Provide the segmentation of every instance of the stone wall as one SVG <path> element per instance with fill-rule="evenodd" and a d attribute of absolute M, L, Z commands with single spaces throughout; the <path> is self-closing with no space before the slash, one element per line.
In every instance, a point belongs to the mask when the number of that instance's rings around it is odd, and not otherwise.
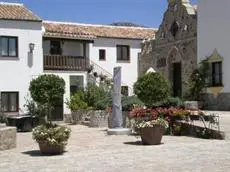
<path fill-rule="evenodd" d="M 210 93 L 207 93 L 203 94 L 203 109 L 208 110 L 214 110 L 229 111 L 230 109 L 230 93 L 221 93 L 216 96 L 214 94 Z"/>
<path fill-rule="evenodd" d="M 16 136 L 17 130 L 16 132 L 16 127 L 1 127 L 0 125 L 0 151 L 3 150 L 11 149 L 16 147 Z"/>
<path fill-rule="evenodd" d="M 147 40 L 149 41 L 144 41 L 142 44 L 142 50 L 139 57 L 138 62 L 139 66 L 138 67 L 138 76 L 140 76 L 146 73 L 148 69 L 154 65 L 155 64 L 154 62 L 153 53 L 154 55 L 155 40 Z"/>

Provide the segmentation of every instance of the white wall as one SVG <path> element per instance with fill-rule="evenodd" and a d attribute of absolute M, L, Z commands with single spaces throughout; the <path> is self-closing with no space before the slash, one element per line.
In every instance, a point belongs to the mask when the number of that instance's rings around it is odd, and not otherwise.
<path fill-rule="evenodd" d="M 4 20 L 0 20 L 0 36 L 18 36 L 18 48 L 19 58 L 6 58 L 0 57 L 0 70 L 1 68 L 0 77 L 0 91 L 19 91 L 19 108 L 25 111 L 24 105 L 25 103 L 25 98 L 27 97 L 29 84 L 32 78 L 42 73 L 43 69 L 43 62 L 42 39 L 42 26 L 41 22 L 30 22 L 22 21 Z M 29 49 L 29 43 L 35 43 L 35 48 L 33 52 L 33 56 L 28 55 Z"/>
<path fill-rule="evenodd" d="M 230 60 L 229 56 L 230 54 L 230 33 L 229 35 L 230 27 L 230 9 L 229 11 L 230 4 L 230 0 L 200 0 L 198 6 L 198 62 L 206 58 L 212 54 L 215 48 L 216 48 L 219 53 L 223 58 L 223 80 L 224 88 L 221 92 L 230 92 L 230 79 L 229 75 L 230 73 L 230 66 L 229 68 Z"/>
<path fill-rule="evenodd" d="M 45 74 L 54 74 L 64 79 L 65 83 L 65 92 L 63 100 L 64 102 L 64 114 L 69 114 L 71 113 L 70 109 L 68 109 L 65 102 L 68 100 L 70 100 L 70 76 L 83 76 L 84 78 L 84 87 L 86 87 L 87 81 L 87 72 L 76 72 L 72 71 L 74 72 L 68 71 L 69 72 L 61 71 L 44 71 Z"/>
<path fill-rule="evenodd" d="M 110 73 L 113 74 L 113 68 L 119 66 L 123 67 L 122 68 L 122 82 L 126 84 L 131 87 L 132 87 L 135 81 L 137 80 L 138 72 L 137 67 L 138 69 L 138 55 L 141 51 L 141 41 L 139 40 L 118 39 L 102 38 L 97 38 L 94 42 L 94 44 L 90 44 L 90 59 Z M 117 55 L 116 45 L 129 45 L 130 47 L 130 62 L 117 62 Z M 105 49 L 106 51 L 106 60 L 104 61 L 100 61 L 99 58 L 99 49 Z M 132 94 L 132 90 L 129 89 L 130 93 L 131 94 Z"/>
<path fill-rule="evenodd" d="M 62 53 L 62 55 L 73 56 L 83 56 L 83 44 L 80 42 L 68 40 L 67 42 L 66 40 L 64 41 L 65 40 L 61 41 Z M 50 40 L 44 40 L 43 43 L 43 50 L 45 55 L 49 55 L 50 53 Z"/>

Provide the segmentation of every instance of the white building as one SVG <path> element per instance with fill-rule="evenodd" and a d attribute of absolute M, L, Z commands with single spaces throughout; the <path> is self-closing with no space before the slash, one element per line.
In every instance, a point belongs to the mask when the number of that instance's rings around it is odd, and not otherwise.
<path fill-rule="evenodd" d="M 0 3 L 0 92 L 2 109 L 6 112 L 19 112 L 24 109 L 25 99 L 28 93 L 28 89 L 31 79 L 35 76 L 42 74 L 43 70 L 42 42 L 42 20 L 20 4 L 5 4 Z M 35 44 L 34 51 L 32 49 Z"/>
<path fill-rule="evenodd" d="M 229 46 L 230 42 L 230 35 L 228 34 L 230 29 L 230 20 L 229 22 L 230 14 L 229 8 L 230 4 L 230 0 L 200 0 L 198 6 L 198 61 L 207 60 L 209 63 L 210 86 L 207 90 L 205 98 L 205 104 L 207 108 L 212 109 L 226 110 L 230 110 L 230 78 L 229 76 L 230 70 L 229 66 L 230 62 L 229 53 L 230 55 L 230 50 Z"/>
<path fill-rule="evenodd" d="M 33 14 L 21 4 L 0 4 L 0 38 L 3 36 L 19 37 L 14 46 L 19 48 L 5 47 L 0 42 L 0 49 L 3 54 L 7 50 L 8 56 L 16 52 L 16 58 L 8 57 L 0 57 L 0 70 L 1 82 L 0 86 L 1 98 L 3 103 L 3 107 L 6 107 L 4 111 L 9 112 L 13 111 L 17 112 L 21 109 L 25 111 L 24 105 L 28 90 L 29 83 L 33 77 L 43 74 L 55 74 L 60 76 L 65 80 L 66 86 L 66 92 L 63 99 L 63 102 L 70 98 L 70 93 L 80 87 L 86 87 L 88 79 L 88 71 L 91 65 L 94 67 L 93 71 L 98 75 L 103 75 L 108 77 L 112 77 L 114 67 L 118 66 L 122 66 L 122 89 L 126 91 L 131 95 L 133 91 L 132 86 L 137 79 L 138 65 L 138 56 L 141 51 L 141 40 L 155 37 L 155 30 L 151 28 L 113 26 L 98 25 L 45 21 L 42 23 L 40 18 Z M 64 102 L 64 114 L 70 113 Z M 30 52 L 29 45 L 35 45 L 34 50 Z M 9 39 L 7 46 L 11 46 L 10 37 Z M 9 109 L 14 106 L 19 108 Z M 5 10 L 8 13 L 1 12 Z M 16 13 L 21 10 L 20 14 Z M 15 52 L 11 52 L 13 48 Z M 31 18 L 27 17 L 31 15 Z"/>

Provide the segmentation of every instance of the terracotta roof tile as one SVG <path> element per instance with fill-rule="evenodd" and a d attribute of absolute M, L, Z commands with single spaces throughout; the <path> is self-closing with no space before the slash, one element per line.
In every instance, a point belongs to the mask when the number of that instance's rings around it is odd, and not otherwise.
<path fill-rule="evenodd" d="M 130 39 L 138 39 L 142 40 L 143 39 L 154 38 L 155 36 L 156 29 L 151 28 L 131 27 L 112 26 L 106 25 L 92 25 L 88 24 L 70 23 L 54 22 L 46 21 L 42 23 L 45 29 L 45 36 L 49 37 L 50 34 L 55 34 L 58 36 L 65 35 L 69 35 L 69 37 L 75 36 L 79 35 L 78 36 L 97 37 L 117 38 Z"/>
<path fill-rule="evenodd" d="M 39 17 L 32 13 L 31 11 L 21 4 L 14 3 L 10 3 L 0 2 L 0 19 L 7 20 L 17 20 L 34 21 L 42 21 Z"/>

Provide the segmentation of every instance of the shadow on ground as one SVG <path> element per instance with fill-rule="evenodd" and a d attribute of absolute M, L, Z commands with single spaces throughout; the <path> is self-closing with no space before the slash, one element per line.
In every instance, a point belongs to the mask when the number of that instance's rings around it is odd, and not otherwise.
<path fill-rule="evenodd" d="M 62 155 L 66 152 L 68 151 L 64 151 L 63 153 L 59 154 L 43 154 L 39 151 L 41 150 L 31 150 L 33 151 L 28 151 L 22 152 L 20 153 L 34 157 L 41 156 L 58 156 Z"/>
<path fill-rule="evenodd" d="M 142 141 L 136 141 L 132 142 L 125 142 L 123 143 L 129 145 L 142 146 L 159 146 L 157 145 L 147 145 L 142 143 Z M 158 144 L 161 145 L 165 143 L 160 143 L 162 144 Z"/>

